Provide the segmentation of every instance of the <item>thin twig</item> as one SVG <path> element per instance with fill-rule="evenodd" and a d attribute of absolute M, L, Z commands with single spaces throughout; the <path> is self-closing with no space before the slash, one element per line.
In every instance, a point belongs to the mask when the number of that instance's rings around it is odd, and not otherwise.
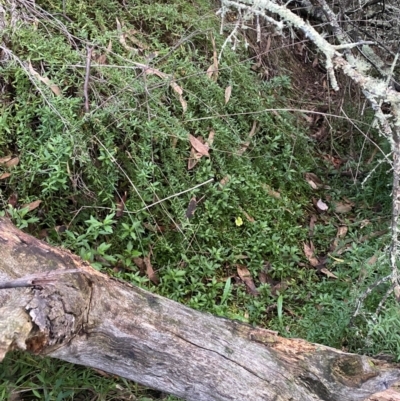
<path fill-rule="evenodd" d="M 208 180 L 195 186 L 180 192 L 159 200 L 158 201 L 146 206 L 143 208 L 135 211 L 123 210 L 124 215 L 125 214 L 136 214 L 141 211 L 146 210 L 152 207 L 165 201 L 181 195 L 185 193 L 189 192 L 202 186 L 214 181 L 214 178 L 212 178 Z M 71 224 L 72 220 L 74 220 L 81 210 L 86 209 L 96 209 L 105 210 L 116 211 L 116 208 L 107 207 L 95 206 L 82 206 L 76 211 L 74 216 L 69 225 Z"/>
<path fill-rule="evenodd" d="M 386 293 L 382 298 L 379 303 L 374 316 L 372 316 L 372 320 L 376 323 L 377 322 L 377 318 L 385 304 L 389 296 L 393 293 L 394 289 L 395 286 L 393 285 L 389 287 L 389 288 L 386 292 Z"/>
<path fill-rule="evenodd" d="M 10 50 L 2 45 L 0 45 L 0 50 L 2 50 L 6 56 L 13 59 L 17 63 L 18 63 L 36 89 L 41 95 L 43 100 L 54 113 L 58 116 L 65 126 L 66 128 L 70 129 L 68 122 L 59 112 L 50 100 L 46 96 L 45 94 L 37 83 L 34 77 L 29 70 L 25 63 Z"/>
<path fill-rule="evenodd" d="M 86 113 L 89 113 L 89 102 L 88 89 L 90 77 L 91 56 L 92 55 L 93 47 L 91 47 L 87 46 L 86 69 L 85 79 L 84 86 L 84 93 L 85 103 L 84 108 Z"/>
<path fill-rule="evenodd" d="M 355 311 L 352 316 L 351 321 L 358 315 L 363 302 L 368 295 L 376 288 L 381 284 L 391 280 L 391 275 L 388 275 L 384 277 L 379 279 L 369 286 L 358 299 L 357 302 Z"/>
<path fill-rule="evenodd" d="M 214 178 L 212 178 L 208 180 L 193 187 L 180 192 L 169 196 L 151 204 L 135 212 L 136 213 L 150 208 L 169 199 L 179 196 L 183 194 L 191 191 L 197 188 L 207 184 L 214 181 Z"/>
<path fill-rule="evenodd" d="M 238 19 L 234 27 L 234 28 L 224 42 L 221 48 L 220 53 L 218 57 L 218 62 L 220 62 L 223 52 L 227 44 L 231 42 L 233 37 L 234 38 L 239 29 L 241 22 L 241 18 L 238 18 Z"/>

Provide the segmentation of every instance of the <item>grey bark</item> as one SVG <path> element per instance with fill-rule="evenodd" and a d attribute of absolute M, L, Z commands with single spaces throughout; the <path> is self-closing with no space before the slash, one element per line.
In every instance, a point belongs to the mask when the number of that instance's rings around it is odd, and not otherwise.
<path fill-rule="evenodd" d="M 351 354 L 298 339 L 284 339 L 273 332 L 199 312 L 134 286 L 118 281 L 100 273 L 68 251 L 53 247 L 18 230 L 8 220 L 0 219 L 0 282 L 7 282 L 6 288 L 11 286 L 14 279 L 19 287 L 0 290 L 0 361 L 9 350 L 16 348 L 103 370 L 186 399 L 196 401 L 218 400 L 223 401 L 243 400 L 259 401 L 310 400 L 351 401 L 363 400 L 375 393 L 386 390 L 400 377 L 399 367 L 363 356 Z"/>

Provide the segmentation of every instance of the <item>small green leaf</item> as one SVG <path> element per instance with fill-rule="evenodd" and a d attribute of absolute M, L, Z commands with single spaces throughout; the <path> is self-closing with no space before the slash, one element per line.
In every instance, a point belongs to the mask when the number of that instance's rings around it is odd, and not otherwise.
<path fill-rule="evenodd" d="M 231 277 L 227 277 L 229 278 L 227 279 L 224 287 L 223 294 L 221 300 L 221 304 L 224 304 L 227 300 L 229 296 L 231 287 Z"/>
<path fill-rule="evenodd" d="M 283 312 L 283 296 L 284 295 L 280 294 L 277 301 L 277 309 L 278 319 L 281 325 L 282 323 L 283 325 L 283 318 L 282 320 Z"/>

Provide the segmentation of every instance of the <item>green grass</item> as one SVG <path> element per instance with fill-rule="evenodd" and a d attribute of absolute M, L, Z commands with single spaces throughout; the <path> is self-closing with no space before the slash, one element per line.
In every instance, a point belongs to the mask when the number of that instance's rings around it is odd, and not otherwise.
<path fill-rule="evenodd" d="M 7 400 L 10 396 L 16 399 L 33 400 L 37 399 L 45 401 L 54 400 L 58 401 L 69 400 L 96 400 L 100 401 L 125 400 L 151 401 L 165 395 L 156 391 L 146 389 L 130 381 L 106 374 L 100 374 L 91 369 L 58 361 L 54 359 L 44 359 L 25 354 L 14 353 L 8 354 L 2 364 L 0 375 L 1 384 L 0 391 L 0 399 Z M 166 396 L 162 400 L 171 401 L 178 401 L 176 397 Z"/>
<path fill-rule="evenodd" d="M 42 1 L 35 2 L 50 14 L 36 13 L 37 25 L 22 19 L 17 29 L 6 29 L 1 36 L 15 55 L 0 66 L 0 76 L 6 91 L 1 94 L 0 155 L 19 155 L 19 164 L 13 168 L 0 167 L 0 173 L 11 172 L 11 177 L 0 181 L 0 202 L 19 227 L 52 243 L 72 250 L 98 269 L 199 310 L 278 330 L 283 334 L 357 352 L 373 354 L 384 351 L 398 358 L 398 331 L 390 328 L 399 325 L 398 313 L 390 299 L 383 314 L 374 320 L 374 312 L 386 288 L 379 288 L 366 299 L 360 316 L 350 324 L 357 297 L 373 282 L 389 272 L 385 257 L 388 235 L 372 235 L 388 225 L 390 209 L 390 175 L 383 163 L 363 186 L 331 168 L 320 154 L 338 152 L 350 168 L 359 167 L 364 176 L 376 166 L 364 164 L 374 149 L 359 136 L 339 133 L 346 129 L 340 120 L 332 131 L 331 146 L 317 144 L 310 139 L 301 118 L 294 113 L 264 111 L 292 101 L 291 77 L 282 76 L 266 81 L 258 77 L 244 45 L 233 51 L 227 45 L 220 61 L 218 80 L 210 79 L 205 72 L 213 62 L 213 37 L 219 52 L 226 37 L 219 34 L 219 22 L 208 0 L 163 2 L 143 1 L 125 9 L 118 1 L 66 2 L 65 19 L 62 2 Z M 91 370 L 59 362 L 11 354 L 0 368 L 0 393 L 3 399 L 18 391 L 24 399 L 64 400 L 81 399 L 156 399 L 160 396 L 121 379 L 104 377 Z M 348 226 L 346 251 L 329 259 L 327 266 L 339 279 L 331 279 L 307 265 L 302 243 L 309 240 L 308 218 L 316 213 L 311 200 L 321 198 L 339 202 L 346 196 L 356 204 L 351 213 L 339 216 L 330 210 L 318 218 L 312 239 L 318 254 L 326 254 L 340 225 Z M 187 169 L 190 151 L 189 134 L 207 139 L 211 130 L 216 132 L 209 157 L 202 157 L 193 169 Z M 94 58 L 106 54 L 107 64 L 90 68 L 90 113 L 84 113 L 83 104 L 87 40 L 94 46 Z M 134 258 L 148 256 L 161 281 L 156 285 L 134 264 Z M 248 267 L 260 295 L 251 295 L 237 276 L 237 264 Z M 314 172 L 331 187 L 313 191 L 304 178 L 305 172 Z M 29 74 L 28 61 L 41 76 L 49 78 L 63 93 L 57 97 L 46 84 Z M 169 77 L 145 74 L 135 63 L 147 63 L 152 53 L 151 66 Z M 171 85 L 172 78 L 181 87 L 188 109 L 184 112 L 182 103 Z M 193 218 L 187 219 L 185 212 L 193 196 L 198 202 Z M 20 206 L 41 199 L 40 207 L 30 212 Z M 120 44 L 124 32 L 126 45 L 143 44 L 136 53 Z M 117 216 L 119 201 L 127 193 L 123 217 Z M 7 204 L 12 193 L 19 194 L 16 208 Z M 245 145 L 254 122 L 258 126 L 249 146 Z M 225 105 L 225 89 L 232 85 L 232 97 Z M 380 255 L 379 263 L 366 263 L 374 255 Z M 118 32 L 116 18 L 120 21 L 122 32 Z"/>

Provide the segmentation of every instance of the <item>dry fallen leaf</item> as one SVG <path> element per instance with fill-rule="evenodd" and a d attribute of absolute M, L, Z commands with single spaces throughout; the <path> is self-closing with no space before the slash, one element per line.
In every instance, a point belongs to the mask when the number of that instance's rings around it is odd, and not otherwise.
<path fill-rule="evenodd" d="M 327 155 L 323 155 L 323 158 L 329 162 L 337 169 L 344 163 L 344 160 L 341 160 L 340 158 L 332 156 L 333 155 L 325 154 Z"/>
<path fill-rule="evenodd" d="M 196 152 L 196 151 L 192 146 L 190 153 L 188 161 L 188 170 L 190 170 L 194 168 L 200 159 L 201 159 L 202 155 L 201 153 Z"/>
<path fill-rule="evenodd" d="M 244 211 L 242 211 L 246 218 L 249 222 L 255 222 L 255 219 L 249 215 L 246 211 L 242 210 Z"/>
<path fill-rule="evenodd" d="M 206 156 L 209 157 L 209 152 L 208 154 L 209 148 L 208 143 L 202 143 L 204 142 L 202 138 L 201 137 L 197 138 L 190 134 L 189 135 L 189 140 L 192 146 L 188 162 L 188 170 L 191 170 L 198 162 L 201 158 L 202 156 Z"/>
<path fill-rule="evenodd" d="M 49 236 L 48 230 L 46 229 L 42 229 L 42 231 L 41 229 L 37 235 L 37 238 L 42 239 L 43 239 Z"/>
<path fill-rule="evenodd" d="M 329 277 L 333 278 L 337 278 L 336 276 L 325 267 L 326 263 L 328 260 L 328 256 L 322 256 L 319 260 L 314 256 L 314 252 L 315 252 L 313 243 L 310 240 L 310 246 L 305 243 L 303 244 L 304 254 L 305 254 L 307 259 L 311 266 L 316 267 L 318 271 L 323 273 Z"/>
<path fill-rule="evenodd" d="M 28 204 L 25 204 L 21 207 L 24 208 L 28 208 L 28 211 L 31 211 L 37 208 L 42 202 L 42 200 L 38 200 L 34 201 Z"/>
<path fill-rule="evenodd" d="M 344 202 L 333 202 L 333 207 L 335 212 L 338 213 L 347 213 L 351 211 L 353 207 L 354 206 L 350 203 Z"/>
<path fill-rule="evenodd" d="M 250 144 L 250 142 L 252 138 L 255 134 L 257 129 L 257 123 L 258 122 L 254 121 L 251 129 L 248 135 L 248 139 L 241 147 L 237 153 L 239 156 L 243 154 L 246 151 Z"/>
<path fill-rule="evenodd" d="M 304 242 L 303 247 L 304 253 L 311 266 L 315 267 L 319 265 L 320 263 L 319 261 L 314 255 L 313 245 L 312 242 L 310 242 L 311 246 L 305 243 Z"/>
<path fill-rule="evenodd" d="M 211 79 L 212 79 L 213 75 L 218 73 L 218 68 L 215 68 L 214 64 L 213 64 L 209 66 L 206 72 L 207 77 Z"/>
<path fill-rule="evenodd" d="M 117 30 L 119 34 L 119 41 L 122 46 L 127 50 L 133 53 L 138 53 L 139 49 L 129 46 L 126 42 L 126 33 L 123 33 L 122 30 L 122 26 L 118 19 L 116 17 Z"/>
<path fill-rule="evenodd" d="M 18 158 L 20 157 L 13 157 L 15 158 L 11 158 L 6 161 L 2 162 L 3 166 L 8 167 L 13 167 L 19 164 L 20 159 Z"/>
<path fill-rule="evenodd" d="M 306 114 L 301 114 L 301 117 L 304 118 L 305 121 L 310 125 L 311 125 L 313 121 L 313 117 Z"/>
<path fill-rule="evenodd" d="M 249 271 L 244 265 L 239 265 L 238 263 L 237 267 L 237 271 L 240 278 L 245 284 L 249 292 L 253 295 L 259 295 L 259 292 L 256 287 Z"/>
<path fill-rule="evenodd" d="M 266 272 L 262 271 L 258 273 L 258 277 L 261 284 L 266 284 L 268 281 L 268 276 Z"/>
<path fill-rule="evenodd" d="M 169 84 L 176 93 L 177 93 L 184 112 L 187 110 L 187 102 L 184 100 L 183 95 L 183 89 L 174 81 L 172 77 L 148 65 L 141 63 L 134 62 L 133 64 L 143 69 L 144 74 L 149 75 L 155 75 L 161 78 L 165 79 L 169 79 Z"/>
<path fill-rule="evenodd" d="M 4 173 L 0 175 L 0 180 L 6 179 L 7 178 L 11 176 L 11 174 L 7 172 Z"/>
<path fill-rule="evenodd" d="M 112 49 L 112 42 L 110 39 L 108 46 L 106 50 L 106 53 L 98 55 L 99 56 L 95 57 L 95 61 L 99 64 L 103 64 L 102 65 L 106 64 L 107 60 L 107 56 L 110 52 Z"/>
<path fill-rule="evenodd" d="M 47 77 L 42 77 L 33 67 L 31 63 L 29 63 L 28 68 L 29 68 L 29 72 L 36 78 L 50 88 L 53 93 L 57 96 L 59 96 L 61 95 L 61 91 L 59 87 L 51 82 Z"/>
<path fill-rule="evenodd" d="M 59 225 L 61 226 L 55 226 L 54 228 L 57 233 L 63 233 L 68 229 L 67 226 L 63 225 Z"/>
<path fill-rule="evenodd" d="M 139 48 L 139 50 L 148 50 L 149 48 L 147 45 L 137 38 L 134 36 L 141 33 L 140 32 L 133 29 L 131 29 L 125 32 L 125 38 L 129 39 L 131 42 Z"/>
<path fill-rule="evenodd" d="M 344 238 L 346 235 L 348 231 L 348 227 L 346 226 L 339 226 L 337 232 L 336 237 L 339 238 Z"/>
<path fill-rule="evenodd" d="M 271 288 L 271 295 L 276 296 L 278 295 L 278 291 L 280 293 L 288 288 L 288 283 L 284 281 L 282 282 L 278 282 L 277 284 L 273 285 L 270 282 Z"/>
<path fill-rule="evenodd" d="M 325 140 L 329 133 L 328 129 L 329 128 L 324 125 L 320 127 L 314 132 L 310 135 L 310 138 L 314 139 L 316 141 L 321 142 Z"/>
<path fill-rule="evenodd" d="M 190 201 L 185 214 L 188 219 L 192 218 L 194 215 L 197 205 L 196 197 L 193 197 Z"/>
<path fill-rule="evenodd" d="M 11 194 L 8 200 L 8 205 L 12 206 L 14 208 L 16 207 L 18 200 L 18 194 L 15 192 Z"/>
<path fill-rule="evenodd" d="M 192 135 L 190 133 L 189 135 L 189 140 L 193 148 L 199 153 L 203 156 L 209 157 L 209 147 L 200 140 Z"/>
<path fill-rule="evenodd" d="M 183 95 L 183 90 L 176 82 L 172 81 L 171 80 L 170 85 L 174 91 L 178 94 L 179 100 L 181 104 L 184 113 L 187 109 L 187 102 L 184 100 Z"/>
<path fill-rule="evenodd" d="M 339 239 L 341 239 L 345 237 L 348 231 L 348 227 L 343 225 L 344 226 L 339 226 L 337 232 L 336 236 L 330 247 L 330 251 L 334 251 L 338 247 L 339 243 Z"/>
<path fill-rule="evenodd" d="M 261 186 L 267 191 L 270 196 L 274 198 L 279 199 L 281 198 L 281 194 L 277 191 L 276 191 L 269 186 L 269 185 L 262 183 Z"/>
<path fill-rule="evenodd" d="M 10 155 L 8 156 L 7 156 L 0 158 L 0 164 L 4 165 L 5 164 L 11 160 L 12 158 L 12 156 Z"/>
<path fill-rule="evenodd" d="M 209 68 L 207 70 L 207 77 L 214 80 L 215 81 L 217 81 L 219 72 L 218 69 L 219 68 L 218 57 L 215 41 L 213 36 L 211 36 L 211 39 L 213 47 L 213 64 L 209 66 Z"/>
<path fill-rule="evenodd" d="M 232 87 L 230 84 L 225 90 L 225 103 L 226 105 L 229 101 L 231 96 L 232 91 Z"/>
<path fill-rule="evenodd" d="M 127 191 L 125 191 L 122 197 L 120 197 L 116 204 L 117 211 L 116 212 L 116 217 L 118 218 L 122 216 L 124 212 L 125 205 L 127 198 Z"/>
<path fill-rule="evenodd" d="M 316 190 L 322 188 L 323 186 L 323 184 L 321 180 L 313 173 L 305 173 L 304 177 L 307 182 L 312 188 Z"/>
<path fill-rule="evenodd" d="M 319 271 L 323 273 L 327 276 L 331 278 L 333 278 L 337 279 L 338 277 L 327 269 L 323 267 Z"/>
<path fill-rule="evenodd" d="M 219 182 L 222 187 L 226 185 L 229 182 L 230 178 L 229 176 L 224 176 L 226 177 L 222 178 Z"/>
<path fill-rule="evenodd" d="M 134 257 L 133 260 L 134 264 L 138 267 L 141 274 L 144 274 L 146 270 L 146 266 L 143 258 L 138 257 Z"/>
<path fill-rule="evenodd" d="M 150 257 L 144 257 L 143 259 L 146 269 L 146 274 L 149 279 L 156 285 L 160 284 L 159 283 L 159 278 L 157 274 L 154 270 L 152 266 L 150 261 Z"/>
<path fill-rule="evenodd" d="M 211 147 L 214 141 L 215 133 L 215 132 L 212 128 L 209 133 L 209 135 L 206 141 L 206 145 L 208 146 L 209 149 Z"/>
<path fill-rule="evenodd" d="M 370 221 L 367 219 L 363 220 L 360 222 L 360 229 L 364 228 L 365 227 L 370 224 Z"/>
<path fill-rule="evenodd" d="M 314 233 L 315 224 L 317 220 L 317 216 L 313 214 L 313 216 L 312 214 L 310 218 L 309 229 L 309 236 L 312 237 Z"/>
<path fill-rule="evenodd" d="M 328 205 L 325 203 L 320 199 L 316 202 L 316 206 L 319 211 L 327 211 L 328 209 Z"/>
<path fill-rule="evenodd" d="M 273 35 L 268 35 L 268 37 L 267 42 L 265 48 L 263 52 L 265 54 L 269 52 L 271 45 L 271 40 L 272 42 L 271 36 Z"/>
<path fill-rule="evenodd" d="M 243 213 L 247 220 L 247 221 L 251 222 L 255 222 L 255 219 L 249 215 L 246 211 L 241 208 L 243 207 L 239 207 L 240 211 Z"/>

